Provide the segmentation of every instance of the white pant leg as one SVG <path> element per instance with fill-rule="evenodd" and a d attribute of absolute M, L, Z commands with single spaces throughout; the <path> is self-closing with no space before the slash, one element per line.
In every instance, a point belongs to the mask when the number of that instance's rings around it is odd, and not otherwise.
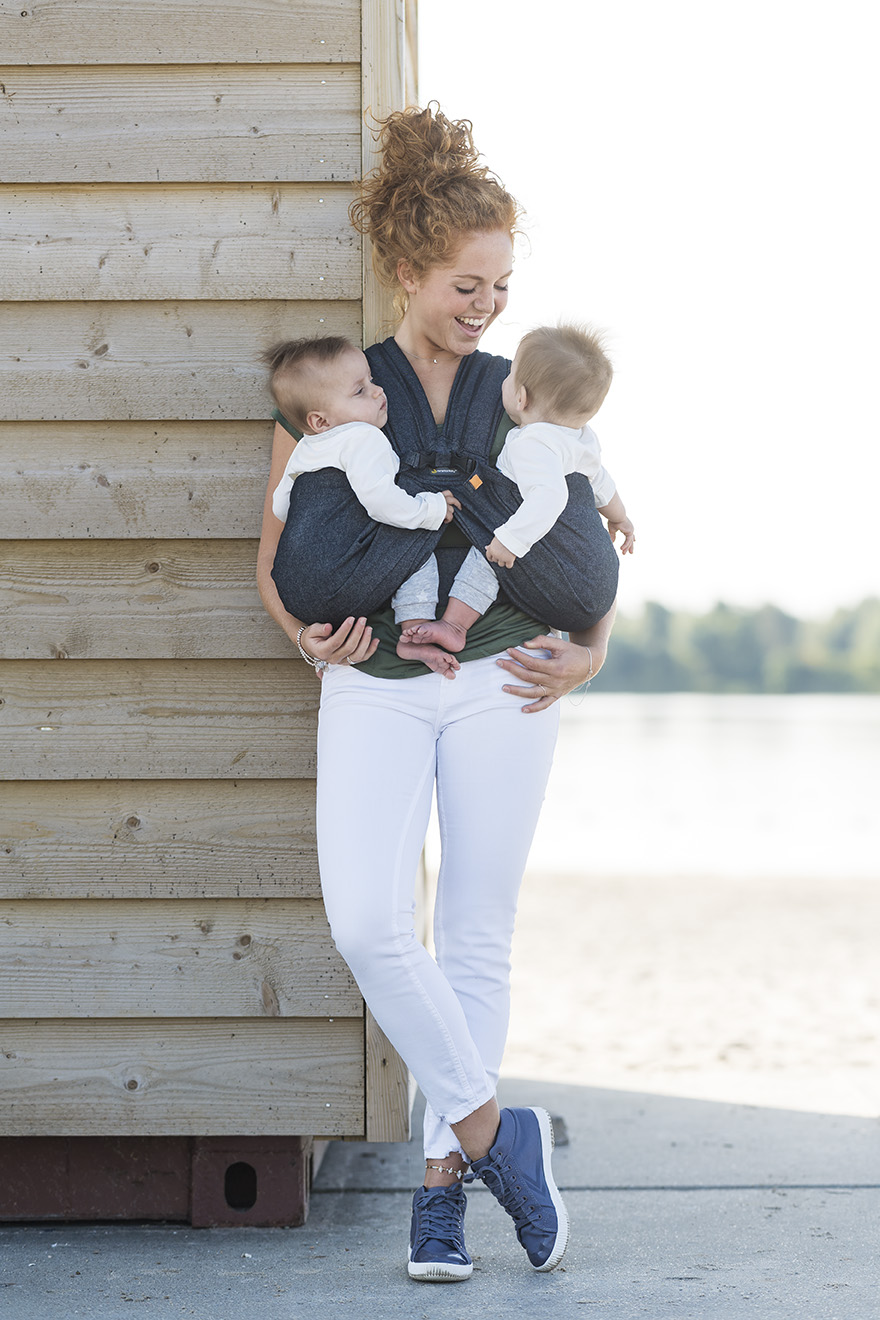
<path fill-rule="evenodd" d="M 323 890 L 334 937 L 377 1020 L 413 1072 L 429 1103 L 425 1155 L 438 1158 L 460 1148 L 449 1126 L 492 1098 L 507 1032 L 509 949 L 519 883 L 544 791 L 557 726 L 558 705 L 539 715 L 523 716 L 520 701 L 501 690 L 508 676 L 489 659 L 465 663 L 452 682 L 433 674 L 406 680 L 379 680 L 342 666 L 333 667 L 324 679 L 319 737 L 318 834 Z M 435 924 L 441 969 L 416 938 L 413 927 L 414 883 L 430 807 L 435 761 L 438 765 L 444 851 Z"/>
<path fill-rule="evenodd" d="M 538 714 L 522 715 L 521 702 L 500 690 L 511 677 L 492 662 L 482 662 L 493 666 L 498 695 L 485 701 L 481 710 L 446 726 L 438 744 L 437 787 L 441 845 L 441 858 L 434 917 L 434 938 L 437 960 L 462 1005 L 469 1028 L 494 1088 L 497 1083 L 508 1030 L 510 1003 L 510 950 L 519 890 L 544 796 L 558 731 L 559 703 Z M 428 1100 L 424 1123 L 425 1156 L 439 1158 L 462 1147 L 448 1125 L 438 1117 Z"/>
<path fill-rule="evenodd" d="M 432 674 L 404 680 L 377 679 L 343 666 L 334 666 L 324 675 L 319 728 L 317 818 L 319 859 L 325 903 L 335 942 L 382 1029 L 408 1065 L 436 1111 L 455 1123 L 489 1100 L 495 1094 L 454 991 L 414 932 L 414 886 L 430 810 L 436 759 L 435 746 L 444 698 L 442 688 L 459 684 Z"/>

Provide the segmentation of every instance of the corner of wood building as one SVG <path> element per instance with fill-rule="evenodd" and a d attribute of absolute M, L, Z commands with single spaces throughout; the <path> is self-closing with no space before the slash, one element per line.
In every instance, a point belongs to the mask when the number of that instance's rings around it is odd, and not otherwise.
<path fill-rule="evenodd" d="M 5 567 L 0 592 L 0 725 L 5 751 L 0 773 L 0 1126 L 5 1160 L 42 1159 L 140 1168 L 151 1150 L 189 1179 L 186 1214 L 192 1216 L 197 1177 L 212 1169 L 209 1202 L 235 1164 L 255 1169 L 268 1150 L 296 1142 L 297 1168 L 271 1214 L 306 1215 L 309 1172 L 324 1149 L 311 1136 L 405 1140 L 409 1133 L 409 1076 L 373 1022 L 332 943 L 321 900 L 313 829 L 317 683 L 261 608 L 253 576 L 273 427 L 260 350 L 275 338 L 330 332 L 371 339 L 390 314 L 347 219 L 353 179 L 373 162 L 364 112 L 384 113 L 414 99 L 415 0 L 321 0 L 298 7 L 237 0 L 235 17 L 200 0 L 179 0 L 157 29 L 154 3 L 46 0 L 0 11 L 0 47 L 5 51 L 0 127 L 4 163 L 0 217 L 0 538 Z M 56 1203 L 73 1216 L 102 1217 L 68 1182 Z M 294 1186 L 304 1188 L 301 1211 L 276 1209 Z M 0 1216 L 21 1216 L 0 1190 Z M 266 1202 L 268 1174 L 254 1173 Z"/>

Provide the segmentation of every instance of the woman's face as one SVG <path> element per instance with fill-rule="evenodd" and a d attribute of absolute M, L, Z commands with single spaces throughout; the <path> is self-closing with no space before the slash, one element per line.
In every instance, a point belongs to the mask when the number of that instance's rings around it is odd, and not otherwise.
<path fill-rule="evenodd" d="M 508 283 L 512 268 L 512 241 L 508 232 L 501 230 L 474 233 L 466 237 L 451 263 L 432 268 L 418 280 L 410 275 L 405 262 L 400 262 L 399 278 L 409 298 L 404 324 L 425 350 L 446 351 L 461 357 L 475 350 L 484 332 L 507 305 Z"/>

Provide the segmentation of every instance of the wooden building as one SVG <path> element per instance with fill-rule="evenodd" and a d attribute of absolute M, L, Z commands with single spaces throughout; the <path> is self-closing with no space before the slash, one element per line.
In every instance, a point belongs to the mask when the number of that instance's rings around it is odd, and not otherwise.
<path fill-rule="evenodd" d="M 269 1210 L 261 1193 L 288 1154 L 291 1179 L 307 1190 L 312 1137 L 399 1139 L 408 1133 L 406 1072 L 375 1026 L 331 941 L 320 898 L 313 828 L 317 681 L 261 609 L 253 576 L 272 430 L 261 348 L 279 337 L 333 333 L 372 339 L 384 314 L 347 215 L 353 181 L 370 162 L 373 143 L 363 119 L 411 100 L 414 4 L 388 0 L 25 0 L 0 8 L 0 610 L 0 1150 L 7 1176 L 0 1188 L 0 1218 L 116 1214 L 77 1184 L 77 1168 L 106 1169 L 124 1213 L 208 1222 L 292 1222 L 306 1210 Z M 229 1171 L 251 1168 L 257 1198 L 228 1196 Z M 160 1166 L 175 1200 L 142 1190 Z"/>

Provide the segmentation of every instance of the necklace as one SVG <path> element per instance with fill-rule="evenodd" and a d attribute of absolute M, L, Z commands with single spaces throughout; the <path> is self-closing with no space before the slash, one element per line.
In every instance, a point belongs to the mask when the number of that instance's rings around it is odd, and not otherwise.
<path fill-rule="evenodd" d="M 439 359 L 435 357 L 433 358 L 428 358 L 414 353 L 404 348 L 402 344 L 395 340 L 395 341 L 407 357 L 422 361 L 432 365 L 439 365 Z"/>

